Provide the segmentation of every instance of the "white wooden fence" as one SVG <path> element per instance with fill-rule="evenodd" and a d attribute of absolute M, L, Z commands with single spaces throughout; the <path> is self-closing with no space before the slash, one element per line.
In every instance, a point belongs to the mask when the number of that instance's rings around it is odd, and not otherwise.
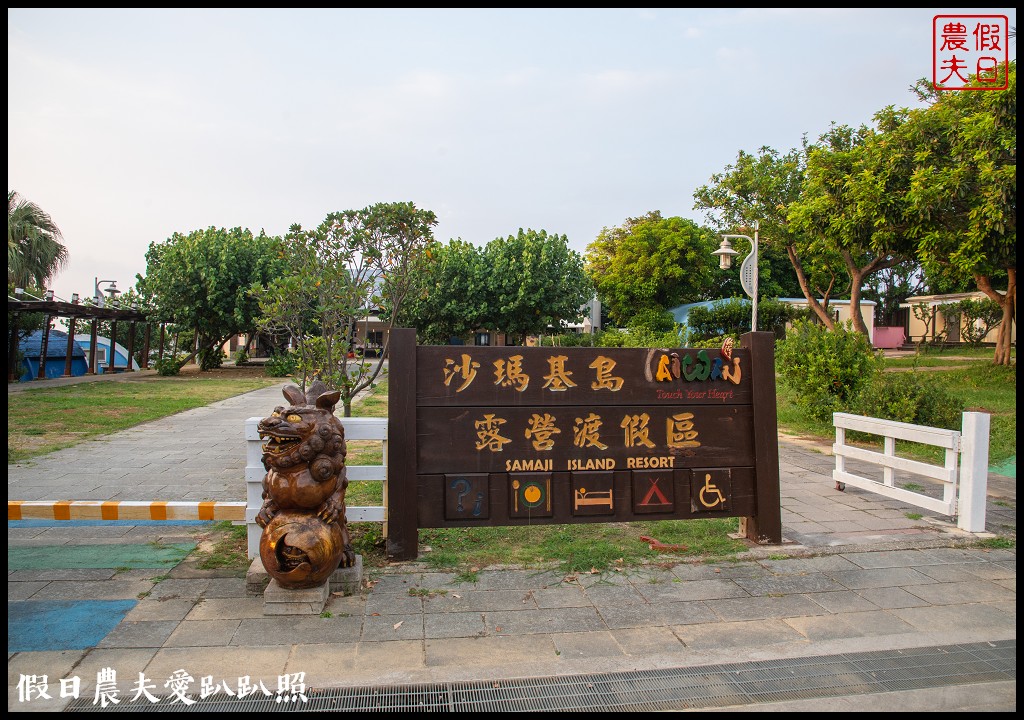
<path fill-rule="evenodd" d="M 262 529 L 254 521 L 262 505 L 262 482 L 266 472 L 262 463 L 262 445 L 258 432 L 258 423 L 263 418 L 255 417 L 246 420 L 245 432 L 247 451 L 247 459 L 245 472 L 247 495 L 245 518 L 247 527 L 248 556 L 251 560 L 259 556 L 259 545 Z M 387 418 L 368 417 L 339 418 L 344 426 L 346 442 L 358 440 L 381 441 L 383 452 L 381 465 L 347 465 L 347 476 L 350 482 L 382 482 L 385 502 L 387 497 Z M 348 522 L 385 522 L 384 534 L 386 535 L 386 506 L 354 506 L 349 505 L 346 514 Z"/>
<path fill-rule="evenodd" d="M 984 532 L 985 525 L 990 417 L 987 413 L 963 412 L 961 432 L 841 413 L 833 413 L 836 441 L 832 448 L 837 463 L 832 475 L 839 489 L 847 484 L 868 490 L 942 514 L 957 518 L 958 527 L 968 532 Z M 945 464 L 940 466 L 899 457 L 895 453 L 896 439 L 937 446 L 945 449 Z M 942 500 L 894 485 L 894 471 L 907 472 L 944 482 Z M 883 452 L 851 446 L 846 443 L 847 429 L 883 437 Z M 882 467 L 882 482 L 854 474 L 847 466 L 847 459 L 861 461 Z"/>

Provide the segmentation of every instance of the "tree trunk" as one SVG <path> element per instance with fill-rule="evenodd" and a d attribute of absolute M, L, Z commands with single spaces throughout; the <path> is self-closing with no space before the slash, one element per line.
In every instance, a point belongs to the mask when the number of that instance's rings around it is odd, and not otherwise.
<path fill-rule="evenodd" d="M 857 331 L 870 339 L 870 335 L 863 319 L 860 307 L 862 282 L 865 277 L 872 273 L 876 269 L 877 261 L 873 261 L 863 268 L 858 268 L 849 251 L 843 250 L 842 255 L 846 263 L 851 280 L 850 295 L 850 311 L 853 328 Z"/>
<path fill-rule="evenodd" d="M 982 275 L 974 275 L 978 288 L 1002 308 L 1002 319 L 999 328 L 993 361 L 995 365 L 1009 366 L 1011 362 L 1011 346 L 1013 327 L 1015 320 L 1015 295 L 1016 291 L 1015 276 L 1015 268 L 1007 268 L 1008 284 L 1006 293 L 1002 294 L 993 288 L 989 277 Z"/>
<path fill-rule="evenodd" d="M 197 356 L 201 350 L 210 346 L 207 345 L 199 341 L 197 336 L 196 348 L 184 360 L 179 363 L 179 370 L 185 366 Z M 212 346 L 213 349 L 219 351 L 222 346 L 227 342 L 234 333 L 232 333 L 223 337 Z"/>
<path fill-rule="evenodd" d="M 851 317 L 854 329 L 870 339 L 870 334 L 864 321 L 860 306 L 864 279 L 881 270 L 892 267 L 902 261 L 902 258 L 895 257 L 881 258 L 875 258 L 863 267 L 858 267 L 851 253 L 847 250 L 842 250 L 841 253 L 851 279 L 850 300 Z"/>
<path fill-rule="evenodd" d="M 794 247 L 791 244 L 787 246 L 787 254 L 796 273 L 799 285 L 808 303 L 808 306 L 825 326 L 830 330 L 835 330 L 834 321 L 828 312 L 821 305 L 813 294 L 808 280 L 803 270 L 802 265 Z"/>

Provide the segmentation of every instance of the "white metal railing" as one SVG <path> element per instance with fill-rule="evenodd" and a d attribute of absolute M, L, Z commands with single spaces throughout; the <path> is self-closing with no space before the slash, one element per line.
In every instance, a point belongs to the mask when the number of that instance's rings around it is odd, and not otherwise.
<path fill-rule="evenodd" d="M 843 413 L 833 413 L 836 439 L 833 449 L 836 461 L 833 477 L 838 487 L 847 484 L 874 492 L 952 517 L 957 517 L 958 528 L 970 532 L 984 532 L 985 524 L 990 416 L 985 413 L 964 412 L 961 431 L 947 430 Z M 895 440 L 903 440 L 945 448 L 945 463 L 941 466 L 895 456 Z M 943 481 L 942 500 L 894 485 L 895 470 Z M 847 429 L 883 437 L 883 453 L 846 444 Z M 852 473 L 845 463 L 849 458 L 882 467 L 882 482 Z"/>
<path fill-rule="evenodd" d="M 266 472 L 262 463 L 262 445 L 258 432 L 258 423 L 263 418 L 255 417 L 246 419 L 245 431 L 247 458 L 245 473 L 247 496 L 245 518 L 247 527 L 248 557 L 253 559 L 259 556 L 259 543 L 262 531 L 254 520 L 262 505 L 262 482 Z M 346 442 L 358 440 L 380 441 L 382 445 L 382 465 L 347 465 L 347 477 L 350 482 L 383 482 L 384 503 L 387 497 L 387 418 L 371 417 L 348 417 L 339 419 L 344 426 Z M 348 506 L 346 514 L 348 522 L 385 522 L 386 535 L 386 506 Z"/>

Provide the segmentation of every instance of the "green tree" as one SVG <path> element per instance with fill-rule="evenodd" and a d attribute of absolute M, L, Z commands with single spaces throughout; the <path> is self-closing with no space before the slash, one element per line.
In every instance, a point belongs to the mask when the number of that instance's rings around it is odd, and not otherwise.
<path fill-rule="evenodd" d="M 736 162 L 727 166 L 723 172 L 714 174 L 710 183 L 699 188 L 694 192 L 695 208 L 705 210 L 723 232 L 738 232 L 748 234 L 755 221 L 759 223 L 759 273 L 764 269 L 760 258 L 784 253 L 792 268 L 801 295 L 806 299 L 808 306 L 822 324 L 831 329 L 835 323 L 828 309 L 828 302 L 838 290 L 842 293 L 843 264 L 838 252 L 812 247 L 806 233 L 792 226 L 788 214 L 790 209 L 802 196 L 808 146 L 805 142 L 802 148 L 791 150 L 783 154 L 769 147 L 762 147 L 756 154 L 740 151 Z M 741 254 L 749 248 L 735 247 Z"/>
<path fill-rule="evenodd" d="M 65 267 L 68 260 L 68 252 L 63 240 L 61 232 L 51 216 L 34 203 L 22 198 L 16 191 L 8 190 L 8 278 L 9 286 L 44 288 L 49 280 Z"/>
<path fill-rule="evenodd" d="M 488 274 L 482 249 L 461 239 L 451 239 L 446 246 L 436 241 L 427 251 L 429 261 L 424 269 L 418 285 L 405 304 L 398 322 L 401 326 L 416 327 L 419 342 L 429 344 L 445 344 L 453 337 L 460 337 L 484 326 L 488 316 Z"/>
<path fill-rule="evenodd" d="M 298 353 L 303 390 L 308 380 L 319 379 L 330 388 L 340 390 L 345 417 L 350 416 L 353 397 L 372 384 L 381 373 L 395 319 L 401 317 L 406 300 L 417 292 L 419 279 L 430 262 L 428 250 L 433 244 L 432 229 L 437 223 L 435 214 L 408 203 L 379 203 L 362 209 L 331 213 L 316 229 L 305 230 L 295 223 L 284 239 L 288 268 L 259 296 L 260 328 L 287 333 Z M 357 324 L 373 313 L 387 326 L 382 352 L 374 363 L 348 357 L 354 346 Z"/>
<path fill-rule="evenodd" d="M 593 297 L 594 287 L 585 273 L 582 255 L 569 248 L 567 236 L 538 231 L 520 229 L 517 235 L 494 239 L 484 248 L 483 255 L 487 273 L 486 292 L 487 311 L 483 321 L 485 325 L 523 339 L 527 334 L 541 334 L 552 329 L 557 332 L 567 323 L 579 322 L 583 315 L 583 306 Z"/>
<path fill-rule="evenodd" d="M 268 236 L 262 232 L 257 236 L 242 228 L 227 229 L 211 227 L 186 234 L 175 233 L 164 243 L 151 243 L 146 254 L 147 266 L 146 277 L 138 276 L 136 286 L 141 299 L 147 304 L 150 316 L 159 321 L 173 322 L 177 328 L 195 331 L 199 336 L 189 356 L 179 361 L 179 368 L 203 350 L 215 354 L 232 335 L 243 333 L 254 334 L 259 307 L 255 293 L 280 275 L 284 258 L 279 238 Z"/>
<path fill-rule="evenodd" d="M 907 236 L 904 221 L 904 197 L 910 169 L 904 159 L 893 151 L 887 137 L 865 126 L 856 129 L 842 125 L 833 125 L 809 151 L 803 189 L 800 199 L 791 205 L 788 215 L 791 224 L 812 238 L 809 248 L 812 253 L 830 253 L 838 250 L 848 279 L 853 328 L 867 337 L 868 331 L 861 312 L 862 287 L 875 273 L 905 263 L 913 254 L 913 245 Z"/>
<path fill-rule="evenodd" d="M 915 166 L 908 195 L 916 223 L 913 229 L 919 258 L 929 272 L 961 279 L 972 279 L 978 289 L 1000 306 L 1003 313 L 993 359 L 996 365 L 1011 365 L 1011 343 L 1016 301 L 1016 60 L 999 68 L 1008 82 L 1008 90 L 935 91 L 930 82 L 921 79 L 914 88 L 919 98 L 929 105 L 909 111 L 907 121 L 901 129 L 900 140 L 913 155 Z M 1002 293 L 995 286 L 1004 276 L 1008 287 Z"/>
<path fill-rule="evenodd" d="M 653 311 L 659 313 L 683 303 L 717 298 L 727 278 L 718 271 L 713 251 L 718 248 L 719 241 L 714 232 L 680 217 L 662 218 L 660 211 L 652 211 L 641 217 L 628 219 L 621 227 L 604 228 L 586 250 L 586 270 L 611 318 L 623 326 L 636 314 Z"/>

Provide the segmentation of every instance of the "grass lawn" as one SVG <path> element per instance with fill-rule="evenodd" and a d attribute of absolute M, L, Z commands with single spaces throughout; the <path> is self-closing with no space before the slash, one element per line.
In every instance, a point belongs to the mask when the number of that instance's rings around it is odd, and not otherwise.
<path fill-rule="evenodd" d="M 264 376 L 261 368 L 225 368 L 202 373 L 187 368 L 177 376 L 164 377 L 154 376 L 122 381 L 97 381 L 59 387 L 31 389 L 8 394 L 8 463 L 19 462 L 97 437 L 274 384 L 280 383 L 283 379 Z"/>
<path fill-rule="evenodd" d="M 924 347 L 914 355 L 885 359 L 886 368 L 913 368 L 969 366 L 973 364 L 986 362 L 991 365 L 994 350 L 988 347 L 968 348 L 938 348 Z M 1011 349 L 1011 355 L 1015 362 L 1015 349 Z"/>

